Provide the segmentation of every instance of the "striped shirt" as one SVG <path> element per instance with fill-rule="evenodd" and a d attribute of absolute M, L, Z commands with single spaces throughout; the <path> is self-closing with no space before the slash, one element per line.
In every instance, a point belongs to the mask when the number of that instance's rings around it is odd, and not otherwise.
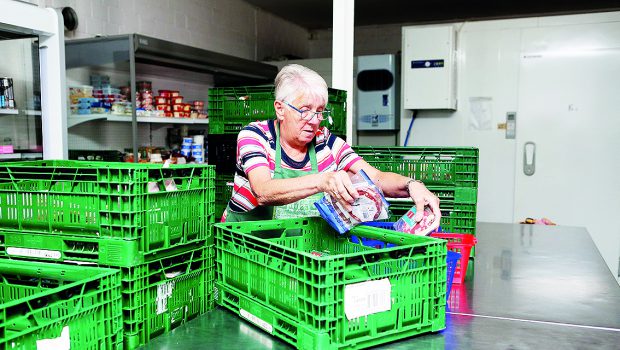
<path fill-rule="evenodd" d="M 274 120 L 252 122 L 240 131 L 237 141 L 237 154 L 236 173 L 234 179 L 233 194 L 228 206 L 235 212 L 244 212 L 254 209 L 258 204 L 256 197 L 251 188 L 247 174 L 252 170 L 258 167 L 269 167 L 273 179 L 275 167 L 276 150 L 275 137 L 275 125 Z M 341 170 L 347 171 L 355 162 L 361 159 L 343 139 L 331 134 L 327 128 L 321 127 L 317 132 L 315 139 L 315 148 L 319 172 L 333 172 Z M 301 170 L 309 172 L 312 170 L 309 154 L 301 161 L 296 161 L 290 158 L 282 148 L 281 167 L 287 169 Z"/>

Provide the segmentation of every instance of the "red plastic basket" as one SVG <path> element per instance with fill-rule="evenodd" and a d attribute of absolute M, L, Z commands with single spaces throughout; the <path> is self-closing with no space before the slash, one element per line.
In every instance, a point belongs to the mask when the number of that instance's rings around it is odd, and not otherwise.
<path fill-rule="evenodd" d="M 462 284 L 466 275 L 471 249 L 478 242 L 475 236 L 471 234 L 459 233 L 433 233 L 429 236 L 447 240 L 447 246 L 448 250 L 461 254 L 460 260 L 457 263 L 452 284 Z"/>

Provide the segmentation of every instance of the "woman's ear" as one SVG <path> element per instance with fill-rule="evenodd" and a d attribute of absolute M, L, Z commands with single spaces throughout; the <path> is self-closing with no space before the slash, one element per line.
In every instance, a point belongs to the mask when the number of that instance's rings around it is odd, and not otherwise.
<path fill-rule="evenodd" d="M 283 121 L 284 119 L 284 110 L 285 106 L 281 101 L 277 100 L 275 100 L 274 103 L 274 107 L 276 114 L 277 118 L 279 121 Z"/>

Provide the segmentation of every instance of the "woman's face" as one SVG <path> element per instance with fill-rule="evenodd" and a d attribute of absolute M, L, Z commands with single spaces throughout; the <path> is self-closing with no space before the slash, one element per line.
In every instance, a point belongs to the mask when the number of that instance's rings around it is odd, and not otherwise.
<path fill-rule="evenodd" d="M 276 112 L 281 124 L 281 132 L 282 136 L 287 138 L 287 142 L 300 145 L 305 145 L 313 140 L 317 132 L 321 122 L 318 116 L 314 116 L 309 120 L 302 119 L 299 111 L 311 111 L 315 112 L 324 110 L 325 106 L 321 98 L 301 96 L 291 101 L 284 101 L 294 107 L 294 109 L 282 101 L 275 101 Z"/>

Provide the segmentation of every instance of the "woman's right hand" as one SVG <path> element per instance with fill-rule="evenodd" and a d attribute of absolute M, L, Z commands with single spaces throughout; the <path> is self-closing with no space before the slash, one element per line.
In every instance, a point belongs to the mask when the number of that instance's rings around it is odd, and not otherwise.
<path fill-rule="evenodd" d="M 352 209 L 352 205 L 359 196 L 358 192 L 354 187 L 347 172 L 342 170 L 335 172 L 330 172 L 322 173 L 323 177 L 321 184 L 321 188 L 322 192 L 328 193 L 345 208 L 349 213 Z"/>

